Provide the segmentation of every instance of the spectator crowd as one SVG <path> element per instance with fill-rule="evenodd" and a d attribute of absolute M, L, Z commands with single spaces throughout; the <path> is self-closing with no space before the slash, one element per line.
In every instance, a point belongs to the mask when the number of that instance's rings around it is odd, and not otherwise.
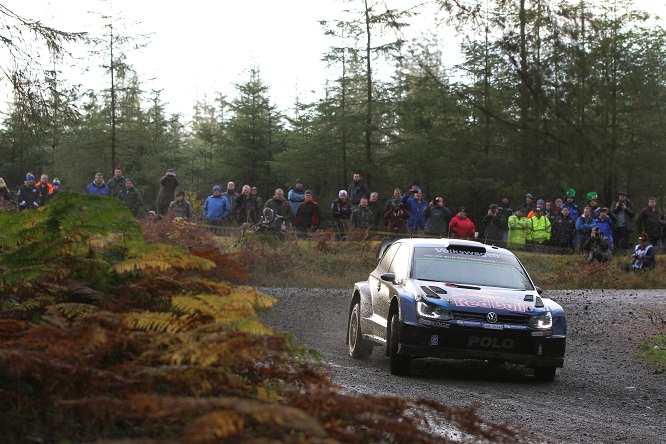
<path fill-rule="evenodd" d="M 367 231 L 369 237 L 418 235 L 470 239 L 509 248 L 538 250 L 546 246 L 560 253 L 586 252 L 590 261 L 608 262 L 616 252 L 632 253 L 634 268 L 649 268 L 653 266 L 655 249 L 663 246 L 665 215 L 659 208 L 655 197 L 650 197 L 641 210 L 635 208 L 626 189 L 618 189 L 616 199 L 607 206 L 600 205 L 598 194 L 593 191 L 586 193 L 584 203 L 578 203 L 575 188 L 568 189 L 564 197 L 551 200 L 524 194 L 522 203 L 513 207 L 508 196 L 489 206 L 486 214 L 474 223 L 463 206 L 454 213 L 447 207 L 442 196 L 427 199 L 417 179 L 408 190 L 395 188 L 391 197 L 382 206 L 377 192 L 373 192 L 357 171 L 348 188 L 341 190 L 330 205 L 330 222 L 338 237 L 344 239 L 350 228 Z M 287 193 L 278 187 L 271 198 L 264 203 L 256 187 L 244 184 L 238 193 L 234 182 L 228 182 L 224 191 L 220 185 L 212 186 L 212 194 L 204 200 L 201 216 L 207 225 L 219 233 L 229 226 L 253 227 L 256 231 L 270 231 L 283 236 L 290 229 L 302 234 L 323 228 L 322 208 L 300 178 Z M 130 178 L 124 178 L 122 168 L 116 167 L 112 178 L 105 182 L 103 173 L 97 173 L 83 191 L 87 194 L 114 197 L 122 201 L 136 218 L 147 218 L 157 221 L 166 216 L 185 219 L 193 219 L 192 207 L 185 194 L 173 169 L 168 169 L 159 182 L 160 186 L 154 210 L 148 211 L 141 195 Z M 14 196 L 4 179 L 0 178 L 0 210 L 33 210 L 46 205 L 59 193 L 61 184 L 57 177 L 50 181 L 48 174 L 42 174 L 38 180 L 29 172 Z M 636 234 L 639 243 L 634 246 L 631 241 Z"/>

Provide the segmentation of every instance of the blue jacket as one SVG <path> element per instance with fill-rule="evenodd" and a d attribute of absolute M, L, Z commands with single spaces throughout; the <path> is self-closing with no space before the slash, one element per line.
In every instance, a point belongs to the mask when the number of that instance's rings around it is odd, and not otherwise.
<path fill-rule="evenodd" d="M 428 202 L 423 197 L 420 204 L 414 197 L 406 199 L 405 207 L 408 212 L 410 216 L 407 222 L 407 228 L 410 230 L 420 229 L 421 230 L 425 229 L 426 222 L 425 218 L 423 214 L 424 210 L 428 207 Z"/>
<path fill-rule="evenodd" d="M 101 186 L 98 186 L 94 181 L 86 186 L 85 194 L 95 194 L 101 196 L 111 196 L 110 189 L 106 184 L 104 181 Z"/>
<path fill-rule="evenodd" d="M 204 217 L 208 220 L 217 221 L 228 218 L 231 212 L 231 208 L 226 196 L 222 195 L 218 197 L 211 195 L 206 200 L 203 207 L 203 213 Z"/>
<path fill-rule="evenodd" d="M 288 200 L 290 204 L 293 215 L 295 216 L 298 210 L 299 206 L 305 199 L 305 191 L 302 187 L 300 190 L 293 188 L 288 193 Z"/>
<path fill-rule="evenodd" d="M 607 216 L 605 220 L 599 218 L 595 220 L 596 224 L 600 229 L 600 232 L 605 236 L 609 238 L 612 244 L 613 239 L 612 235 L 614 223 L 610 216 Z"/>
<path fill-rule="evenodd" d="M 560 208 L 559 210 L 560 214 L 563 207 L 568 207 L 570 212 L 570 215 L 573 219 L 577 221 L 578 217 L 582 215 L 578 206 L 574 201 L 570 205 L 568 202 L 564 202 Z"/>

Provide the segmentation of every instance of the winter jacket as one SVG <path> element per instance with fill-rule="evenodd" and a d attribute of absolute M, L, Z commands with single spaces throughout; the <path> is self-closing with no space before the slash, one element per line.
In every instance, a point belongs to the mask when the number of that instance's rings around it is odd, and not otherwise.
<path fill-rule="evenodd" d="M 608 216 L 603 220 L 599 218 L 595 220 L 596 226 L 600 227 L 600 232 L 610 240 L 610 249 L 612 252 L 614 248 L 613 239 L 613 234 L 612 236 L 614 224 L 612 218 Z"/>
<path fill-rule="evenodd" d="M 576 219 L 576 233 L 574 241 L 574 244 L 578 252 L 581 249 L 583 244 L 590 235 L 592 228 L 596 225 L 595 220 L 592 216 L 586 218 L 584 215 L 582 215 Z"/>
<path fill-rule="evenodd" d="M 629 232 L 634 232 L 635 222 L 634 224 L 635 211 L 633 205 L 629 199 L 625 199 L 624 201 L 617 200 L 613 202 L 610 208 L 611 214 L 616 222 L 615 225 L 616 228 L 626 227 Z M 622 208 L 623 203 L 627 208 Z"/>
<path fill-rule="evenodd" d="M 369 199 L 370 193 L 369 187 L 362 179 L 357 182 L 353 181 L 349 186 L 348 191 L 348 199 L 350 203 L 354 208 L 359 205 L 361 198 L 365 197 Z"/>
<path fill-rule="evenodd" d="M 118 197 L 118 194 L 125 188 L 124 183 L 125 185 L 125 180 L 124 175 L 117 179 L 114 175 L 107 183 L 111 197 Z"/>
<path fill-rule="evenodd" d="M 655 268 L 656 264 L 656 252 L 654 248 L 651 244 L 647 244 L 645 249 L 642 249 L 640 244 L 635 246 L 635 251 L 632 257 L 633 261 L 632 266 L 634 270 L 642 270 L 651 269 Z"/>
<path fill-rule="evenodd" d="M 434 205 L 426 207 L 423 211 L 423 216 L 426 221 L 424 233 L 428 234 L 447 237 L 448 231 L 448 225 L 452 215 L 451 211 L 445 206 Z"/>
<path fill-rule="evenodd" d="M 425 220 L 423 212 L 428 206 L 428 202 L 423 197 L 419 203 L 416 198 L 412 197 L 406 201 L 405 207 L 408 212 L 410 216 L 407 222 L 407 229 L 411 231 L 416 230 L 425 230 Z"/>
<path fill-rule="evenodd" d="M 160 180 L 160 188 L 158 193 L 157 202 L 157 208 L 159 214 L 165 214 L 168 210 L 168 208 L 171 202 L 174 201 L 176 188 L 179 186 L 179 181 L 175 176 L 171 175 L 164 175 Z"/>
<path fill-rule="evenodd" d="M 580 210 L 578 206 L 575 202 L 570 203 L 564 202 L 560 208 L 559 210 L 560 214 L 563 207 L 568 207 L 570 212 L 570 216 L 576 221 L 581 214 Z"/>
<path fill-rule="evenodd" d="M 409 218 L 409 213 L 405 210 L 402 204 L 397 208 L 392 207 L 384 214 L 383 218 L 388 227 L 388 231 L 392 233 L 402 233 L 406 232 L 406 222 Z"/>
<path fill-rule="evenodd" d="M 375 224 L 373 212 L 367 207 L 363 207 L 359 205 L 356 209 L 352 212 L 351 221 L 354 227 L 358 229 L 366 229 L 371 227 Z"/>
<path fill-rule="evenodd" d="M 513 213 L 508 219 L 508 241 L 509 245 L 524 246 L 526 241 L 527 218 L 523 216 L 519 217 Z"/>
<path fill-rule="evenodd" d="M 236 200 L 235 208 L 232 212 L 240 224 L 249 223 L 256 224 L 261 216 L 261 209 L 257 200 L 256 196 L 250 195 L 245 195 L 241 194 Z"/>
<path fill-rule="evenodd" d="M 305 199 L 305 191 L 302 187 L 298 188 L 291 189 L 288 193 L 288 200 L 290 203 L 293 215 L 296 216 L 298 209 L 300 205 Z"/>
<path fill-rule="evenodd" d="M 86 186 L 85 194 L 95 194 L 99 196 L 110 196 L 110 189 L 104 181 L 100 186 L 94 181 Z"/>
<path fill-rule="evenodd" d="M 144 203 L 142 197 L 140 193 L 135 187 L 131 187 L 131 188 L 123 190 L 118 194 L 118 198 L 129 208 L 135 218 L 141 217 Z"/>
<path fill-rule="evenodd" d="M 526 237 L 528 241 L 530 241 L 541 244 L 549 240 L 551 236 L 551 222 L 547 217 L 543 216 L 534 216 L 528 219 L 527 224 L 527 228 Z"/>
<path fill-rule="evenodd" d="M 177 199 L 170 203 L 168 209 L 168 213 L 171 213 L 173 217 L 187 218 L 187 219 L 191 218 L 191 206 L 190 202 L 184 199 L 181 202 Z"/>
<path fill-rule="evenodd" d="M 285 220 L 287 225 L 292 225 L 293 217 L 294 216 L 292 212 L 291 207 L 289 202 L 285 200 L 278 200 L 274 197 L 266 201 L 264 208 L 271 208 L 276 216 L 281 216 Z"/>
<path fill-rule="evenodd" d="M 566 218 L 561 214 L 552 221 L 551 238 L 554 245 L 561 247 L 574 248 L 574 239 L 576 232 L 576 222 L 569 214 Z"/>
<path fill-rule="evenodd" d="M 35 184 L 38 190 L 39 196 L 38 201 L 40 206 L 46 205 L 48 198 L 52 194 L 53 190 L 52 184 L 47 182 L 43 183 L 40 181 Z"/>
<path fill-rule="evenodd" d="M 588 261 L 591 262 L 597 261 L 602 262 L 608 262 L 612 260 L 612 253 L 609 249 L 613 242 L 605 236 L 601 235 L 598 237 L 589 236 L 584 242 L 582 248 L 584 250 L 589 251 Z"/>
<path fill-rule="evenodd" d="M 234 211 L 236 207 L 236 202 L 240 194 L 234 191 L 230 193 L 230 190 L 225 191 L 227 192 L 221 194 L 226 197 L 230 207 L 231 214 L 234 214 Z"/>
<path fill-rule="evenodd" d="M 481 224 L 484 230 L 484 243 L 495 243 L 502 240 L 502 218 L 497 214 L 486 214 L 483 218 Z"/>
<path fill-rule="evenodd" d="M 19 189 L 17 196 L 18 207 L 19 211 L 26 210 L 31 210 L 35 209 L 39 207 L 39 191 L 35 184 L 29 185 L 26 181 Z"/>
<path fill-rule="evenodd" d="M 303 201 L 298 208 L 295 219 L 295 226 L 298 231 L 314 230 L 318 228 L 320 223 L 320 211 L 319 204 L 313 200 L 309 201 Z"/>
<path fill-rule="evenodd" d="M 657 208 L 653 209 L 648 206 L 642 209 L 637 218 L 636 222 L 637 232 L 646 232 L 651 239 L 660 237 L 662 229 L 666 221 L 664 214 Z"/>
<path fill-rule="evenodd" d="M 221 195 L 218 197 L 211 195 L 205 200 L 203 208 L 203 215 L 206 220 L 217 222 L 227 219 L 231 213 L 231 207 L 225 195 Z"/>
<path fill-rule="evenodd" d="M 449 224 L 449 238 L 455 238 L 472 239 L 476 230 L 474 223 L 467 217 L 461 218 L 456 214 L 451 220 Z"/>

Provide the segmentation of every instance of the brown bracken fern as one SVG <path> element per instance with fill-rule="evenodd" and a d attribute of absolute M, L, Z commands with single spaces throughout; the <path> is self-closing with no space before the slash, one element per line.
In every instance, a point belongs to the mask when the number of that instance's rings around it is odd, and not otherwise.
<path fill-rule="evenodd" d="M 354 443 L 377 442 L 427 443 L 448 441 L 440 430 L 453 429 L 470 442 L 525 441 L 525 437 L 508 428 L 482 421 L 473 410 L 457 409 L 431 401 L 345 394 L 330 382 L 316 358 L 316 353 L 292 343 L 288 335 L 273 331 L 260 322 L 257 312 L 271 307 L 275 301 L 249 287 L 234 285 L 220 279 L 222 275 L 241 277 L 244 272 L 234 256 L 204 248 L 189 252 L 180 247 L 145 243 L 128 212 L 111 199 L 64 194 L 37 212 L 0 214 L 0 229 L 6 236 L 0 245 L 0 435 L 5 443 L 42 442 L 180 442 L 203 443 L 232 442 Z M 54 245 L 52 252 L 42 244 Z"/>

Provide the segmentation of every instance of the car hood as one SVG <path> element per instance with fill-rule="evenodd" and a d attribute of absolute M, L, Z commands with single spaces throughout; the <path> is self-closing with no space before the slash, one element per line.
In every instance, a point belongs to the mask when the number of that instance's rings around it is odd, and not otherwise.
<path fill-rule="evenodd" d="M 442 283 L 436 283 L 429 281 L 414 281 L 425 294 L 429 301 L 444 305 L 453 311 L 476 312 L 487 312 L 491 311 L 509 314 L 533 314 L 545 310 L 543 301 L 536 290 L 514 290 L 478 287 L 468 288 L 452 286 Z M 439 303 L 438 298 L 443 304 Z"/>

